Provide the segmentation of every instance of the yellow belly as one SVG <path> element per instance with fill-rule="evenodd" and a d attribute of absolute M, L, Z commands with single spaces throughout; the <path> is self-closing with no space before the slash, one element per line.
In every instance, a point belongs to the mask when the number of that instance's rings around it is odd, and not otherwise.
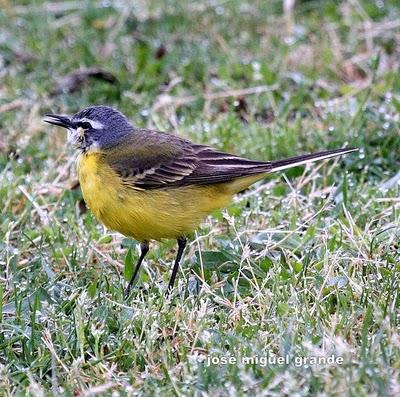
<path fill-rule="evenodd" d="M 192 186 L 163 189 L 139 190 L 125 186 L 118 176 L 103 160 L 99 152 L 89 154 L 83 154 L 78 158 L 77 165 L 78 176 L 85 201 L 96 217 L 109 228 L 140 241 L 159 240 L 166 238 L 178 238 L 195 229 L 204 217 L 214 210 L 228 205 L 234 193 L 243 189 L 262 177 L 262 175 L 243 178 L 235 183 L 227 183 L 202 186 Z"/>

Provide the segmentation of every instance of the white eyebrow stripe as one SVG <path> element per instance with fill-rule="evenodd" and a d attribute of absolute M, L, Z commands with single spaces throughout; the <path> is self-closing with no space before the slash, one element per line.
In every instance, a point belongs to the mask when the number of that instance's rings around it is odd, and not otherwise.
<path fill-rule="evenodd" d="M 93 120 L 90 119 L 85 117 L 86 118 L 79 119 L 78 122 L 89 122 L 92 126 L 92 128 L 96 129 L 100 129 L 104 127 L 105 126 L 101 123 L 97 121 Z"/>

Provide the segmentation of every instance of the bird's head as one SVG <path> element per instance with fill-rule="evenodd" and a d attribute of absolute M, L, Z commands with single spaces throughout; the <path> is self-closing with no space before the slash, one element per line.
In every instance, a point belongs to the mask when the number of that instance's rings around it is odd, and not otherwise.
<path fill-rule="evenodd" d="M 63 127 L 68 130 L 68 141 L 77 148 L 85 152 L 91 150 L 103 151 L 113 147 L 126 135 L 132 131 L 133 127 L 126 117 L 122 113 L 117 110 L 107 106 L 90 106 L 71 116 L 52 114 L 47 114 L 44 121 L 50 124 Z"/>

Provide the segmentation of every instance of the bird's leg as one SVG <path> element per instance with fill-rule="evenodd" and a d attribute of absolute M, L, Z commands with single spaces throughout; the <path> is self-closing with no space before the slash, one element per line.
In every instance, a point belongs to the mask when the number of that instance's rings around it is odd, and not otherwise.
<path fill-rule="evenodd" d="M 149 250 L 149 246 L 148 242 L 142 242 L 140 245 L 141 252 L 133 274 L 130 281 L 125 290 L 125 299 L 127 299 L 130 293 L 131 288 L 136 278 L 142 263 L 145 257 Z"/>
<path fill-rule="evenodd" d="M 170 280 L 168 286 L 167 291 L 167 295 L 173 287 L 177 273 L 179 268 L 179 264 L 183 254 L 185 248 L 187 243 L 187 239 L 184 237 L 180 237 L 182 238 L 177 239 L 178 247 L 177 255 L 175 261 Z"/>

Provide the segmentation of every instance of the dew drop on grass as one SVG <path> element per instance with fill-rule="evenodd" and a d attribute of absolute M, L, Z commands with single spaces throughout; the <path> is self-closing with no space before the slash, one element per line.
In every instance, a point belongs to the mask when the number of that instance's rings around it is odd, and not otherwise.
<path fill-rule="evenodd" d="M 149 117 L 149 110 L 147 109 L 143 109 L 140 113 L 141 117 L 145 118 Z"/>
<path fill-rule="evenodd" d="M 288 36 L 284 38 L 284 40 L 285 44 L 289 45 L 293 45 L 295 41 L 295 38 L 292 36 Z"/>
<path fill-rule="evenodd" d="M 391 92 L 387 92 L 385 95 L 385 101 L 386 103 L 390 103 L 392 100 L 392 99 L 393 96 Z"/>
<path fill-rule="evenodd" d="M 385 5 L 384 1 L 382 0 L 376 0 L 375 3 L 377 8 L 383 8 Z"/>
<path fill-rule="evenodd" d="M 261 66 L 260 62 L 256 61 L 253 61 L 251 64 L 254 72 L 259 72 L 261 70 Z"/>
<path fill-rule="evenodd" d="M 219 143 L 219 139 L 217 138 L 212 138 L 210 142 L 212 146 L 213 145 L 218 145 Z"/>
<path fill-rule="evenodd" d="M 216 14 L 219 15 L 223 15 L 225 11 L 224 7 L 222 6 L 217 6 L 215 9 Z"/>

